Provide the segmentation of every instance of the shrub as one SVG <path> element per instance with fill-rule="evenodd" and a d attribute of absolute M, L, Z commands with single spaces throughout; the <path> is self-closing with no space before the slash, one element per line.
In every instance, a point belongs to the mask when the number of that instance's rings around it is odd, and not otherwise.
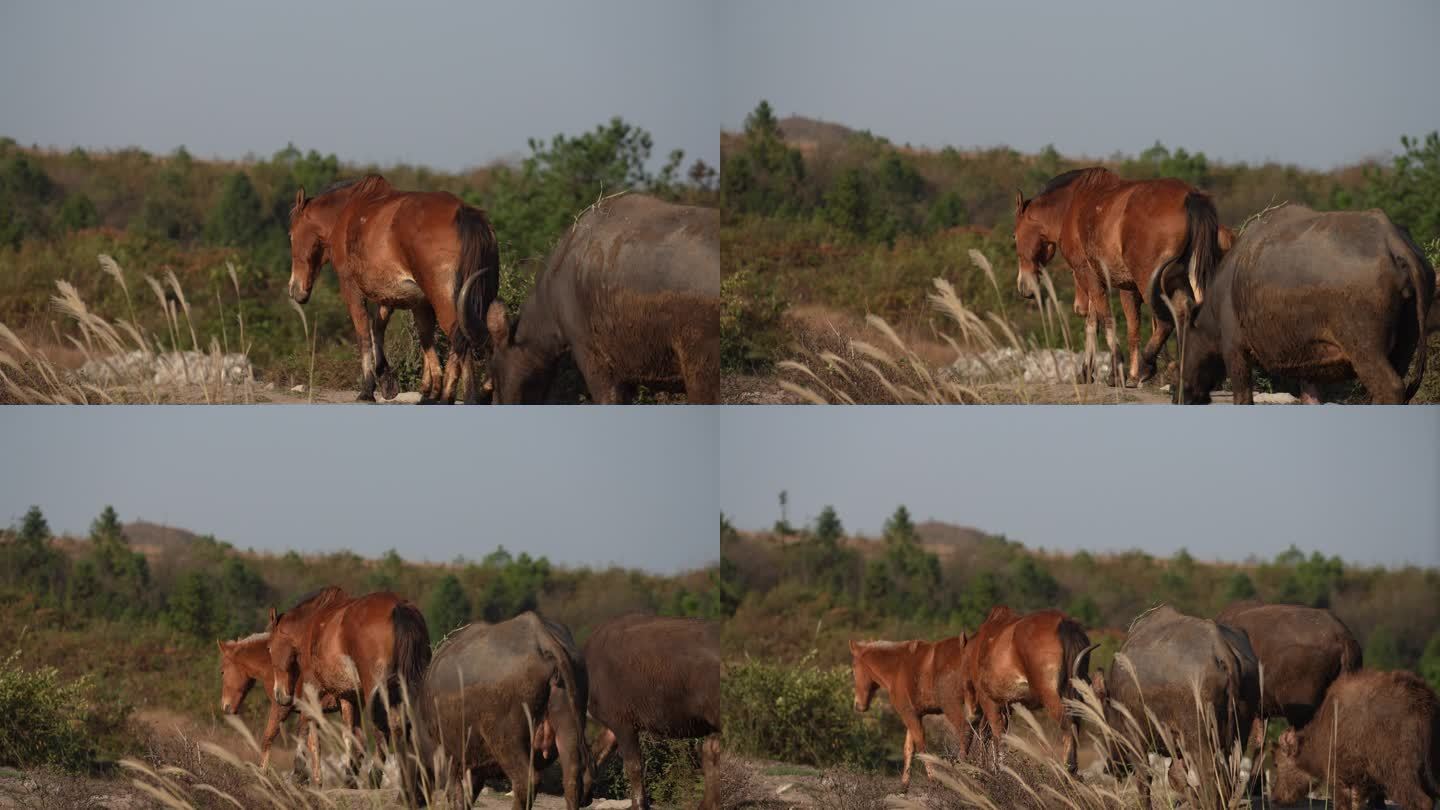
<path fill-rule="evenodd" d="M 18 649 L 0 664 L 0 766 L 24 768 L 49 765 L 73 772 L 94 770 L 97 764 L 97 743 L 113 736 L 125 724 L 128 708 L 122 706 L 105 710 L 93 700 L 91 684 L 88 677 L 68 682 L 62 681 L 57 670 L 50 667 L 21 669 Z"/>
<path fill-rule="evenodd" d="M 894 741 L 901 732 L 892 714 L 877 707 L 865 715 L 857 714 L 852 707 L 853 677 L 847 666 L 824 669 L 811 665 L 813 653 L 795 666 L 751 660 L 727 664 L 722 681 L 722 710 L 726 719 L 725 738 L 727 752 L 815 766 L 847 765 L 873 769 L 883 766 L 895 747 Z"/>
<path fill-rule="evenodd" d="M 663 805 L 688 807 L 696 804 L 703 794 L 703 777 L 698 740 L 666 740 L 643 734 L 641 740 L 646 793 L 652 801 Z M 594 775 L 595 795 L 618 799 L 629 797 L 629 784 L 620 755 L 616 754 Z"/>
<path fill-rule="evenodd" d="M 774 287 L 752 271 L 742 270 L 724 279 L 721 285 L 721 362 L 723 370 L 748 372 L 763 371 L 774 363 L 785 340 L 782 324 L 785 303 Z"/>

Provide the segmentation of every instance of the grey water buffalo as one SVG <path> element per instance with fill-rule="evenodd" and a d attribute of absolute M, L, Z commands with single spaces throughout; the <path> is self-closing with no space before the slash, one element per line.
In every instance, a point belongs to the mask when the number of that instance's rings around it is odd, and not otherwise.
<path fill-rule="evenodd" d="M 495 351 L 490 370 L 496 404 L 544 402 L 560 357 L 570 352 L 594 402 L 624 403 L 634 398 L 637 387 L 685 393 L 690 403 L 715 404 L 719 385 L 719 213 L 715 209 L 678 205 L 635 193 L 604 201 L 585 212 L 558 244 L 514 322 L 501 302 L 491 304 L 486 320 Z"/>
<path fill-rule="evenodd" d="M 705 796 L 700 808 L 711 810 L 718 807 L 718 764 L 720 749 L 720 649 L 717 625 L 698 619 L 629 615 L 607 622 L 595 630 L 583 648 L 591 686 L 589 707 L 592 717 L 608 729 L 597 744 L 596 768 L 617 748 L 623 758 L 634 810 L 648 807 L 639 736 L 642 731 L 666 739 L 705 738 L 701 752 L 705 778 Z"/>
<path fill-rule="evenodd" d="M 1383 796 L 1406 810 L 1431 810 L 1440 794 L 1436 768 L 1440 766 L 1440 699 L 1421 678 L 1407 671 L 1382 672 L 1363 670 L 1342 675 L 1333 683 L 1312 722 L 1303 729 L 1283 732 L 1278 744 L 1275 801 L 1285 805 L 1301 802 L 1315 782 L 1332 781 L 1338 807 L 1359 808 L 1376 803 Z"/>
<path fill-rule="evenodd" d="M 1435 272 L 1414 242 L 1381 211 L 1319 213 L 1299 205 L 1287 205 L 1270 212 L 1246 229 L 1204 284 L 1203 304 L 1196 304 L 1183 290 L 1170 297 L 1182 341 L 1180 386 L 1175 389 L 1175 400 L 1193 404 L 1210 402 L 1211 390 L 1228 374 L 1236 404 L 1253 403 L 1252 369 L 1302 381 L 1308 399 L 1317 399 L 1320 384 L 1358 379 L 1375 403 L 1407 402 L 1418 389 L 1425 371 L 1424 337 L 1435 292 Z M 1418 345 L 1421 349 L 1412 381 L 1404 379 Z M 1152 280 L 1152 295 L 1163 284 L 1163 271 Z"/>
<path fill-rule="evenodd" d="M 558 750 L 563 775 L 566 806 L 571 810 L 589 804 L 592 772 L 585 732 L 588 691 L 587 671 L 567 628 L 528 612 L 498 624 L 474 623 L 450 635 L 434 655 L 418 694 L 412 697 L 416 715 L 418 756 L 431 793 L 444 788 L 455 807 L 469 807 L 487 778 L 502 776 L 512 783 L 515 810 L 524 810 L 538 776 L 534 746 L 546 736 L 538 732 L 546 723 Z M 416 802 L 425 800 L 421 785 L 411 783 L 405 787 Z"/>
<path fill-rule="evenodd" d="M 1244 741 L 1259 705 L 1258 661 L 1244 632 L 1209 620 L 1184 615 L 1163 605 L 1137 619 L 1107 672 L 1092 674 L 1093 687 L 1104 708 L 1106 724 L 1124 737 L 1128 744 L 1115 744 L 1110 753 L 1110 762 L 1134 768 L 1150 750 L 1174 757 L 1170 778 L 1177 788 L 1184 782 L 1187 762 L 1208 776 L 1213 757 L 1230 750 L 1236 740 Z M 1138 780 L 1142 801 L 1150 807 L 1149 778 Z M 1202 791 L 1217 789 L 1211 778 L 1201 778 Z M 1140 728 L 1133 727 L 1119 707 L 1134 717 Z M 1217 806 L 1211 797 L 1202 800 L 1202 806 Z"/>
<path fill-rule="evenodd" d="M 1360 669 L 1362 662 L 1362 651 L 1355 637 L 1344 624 L 1328 610 L 1300 606 L 1246 601 L 1229 605 L 1216 618 L 1217 622 L 1244 630 L 1262 668 L 1262 700 L 1252 733 L 1252 742 L 1258 744 L 1264 718 L 1283 717 L 1294 728 L 1304 728 L 1319 708 L 1331 683 L 1342 674 Z"/>

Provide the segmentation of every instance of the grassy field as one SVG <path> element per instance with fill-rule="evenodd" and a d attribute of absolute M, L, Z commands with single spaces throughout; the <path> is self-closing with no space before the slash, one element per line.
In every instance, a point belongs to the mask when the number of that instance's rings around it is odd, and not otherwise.
<path fill-rule="evenodd" d="M 938 639 L 974 630 L 994 603 L 1025 612 L 1056 606 L 1081 621 L 1098 647 L 1091 659 L 1091 671 L 1109 666 L 1135 616 L 1161 602 L 1189 615 L 1212 616 L 1233 600 L 1251 598 L 1328 607 L 1349 627 L 1363 646 L 1367 668 L 1415 670 L 1440 689 L 1440 609 L 1431 596 L 1440 584 L 1440 569 L 1358 567 L 1294 548 L 1272 560 L 1254 559 L 1239 563 L 1200 560 L 1183 551 L 1167 559 L 1135 551 L 1061 553 L 1028 547 L 1019 541 L 973 528 L 933 522 L 914 524 L 898 510 L 881 537 L 845 534 L 833 512 L 812 526 L 751 533 L 722 524 L 722 572 L 736 608 L 723 625 L 722 643 L 727 666 L 722 695 L 727 719 L 726 746 L 738 759 L 730 768 L 730 790 L 754 807 L 862 807 L 1136 807 L 1135 781 L 1104 774 L 1097 765 L 1105 732 L 1096 722 L 1082 724 L 1081 783 L 1062 778 L 1049 751 L 1057 733 L 1044 718 L 1032 726 L 1017 715 L 1011 723 L 1014 773 L 992 774 L 948 763 L 931 782 L 917 762 L 910 796 L 898 797 L 903 728 L 883 697 L 864 714 L 855 713 L 849 639 Z M 956 750 L 952 733 L 939 717 L 926 722 L 932 751 L 951 761 Z M 1232 774 L 1237 764 L 1228 759 L 1213 770 Z M 1152 768 L 1158 798 L 1164 795 L 1159 771 Z M 1062 791 L 1063 800 L 1045 792 L 1045 784 Z M 1234 796 L 1233 774 L 1222 788 Z"/>
<path fill-rule="evenodd" d="M 313 194 L 336 180 L 380 172 L 398 189 L 449 192 L 487 211 L 501 244 L 500 297 L 514 313 L 524 301 L 554 242 L 599 195 L 629 189 L 697 205 L 715 205 L 714 170 L 698 160 L 682 172 L 682 151 L 657 169 L 650 160 L 653 144 L 650 134 L 617 118 L 582 133 L 533 141 L 521 160 L 448 173 L 405 164 L 385 166 L 343 162 L 336 156 L 288 147 L 271 156 L 237 161 L 198 160 L 182 147 L 162 156 L 136 149 L 56 152 L 0 139 L 0 356 L 0 401 L 224 402 L 291 401 L 291 388 L 304 385 L 302 401 L 352 400 L 360 381 L 353 327 L 331 270 L 324 267 L 302 312 L 286 296 L 291 260 L 287 235 L 289 207 L 300 187 Z M 254 374 L 253 386 L 192 379 L 174 386 L 83 384 L 71 374 L 87 361 L 111 362 L 118 352 L 243 354 Z M 399 391 L 416 391 L 422 364 L 411 315 L 400 311 L 393 320 L 385 343 Z M 577 402 L 584 394 L 573 374 L 563 375 L 552 394 L 560 402 Z M 439 346 L 443 359 L 449 348 L 442 335 Z"/>
<path fill-rule="evenodd" d="M 270 706 L 262 689 L 252 690 L 238 719 L 221 716 L 218 638 L 233 638 L 263 629 L 269 606 L 285 607 L 299 595 L 325 584 L 337 584 L 354 593 L 393 589 L 421 605 L 436 641 L 454 626 L 477 618 L 495 622 L 530 608 L 570 626 L 580 644 L 599 622 L 630 611 L 717 616 L 713 569 L 666 577 L 625 569 L 571 569 L 500 549 L 479 560 L 430 565 L 408 562 L 392 552 L 377 560 L 348 553 L 276 555 L 238 549 L 213 537 L 149 523 L 111 524 L 104 514 L 88 538 L 42 536 L 43 518 L 1 533 L 0 625 L 0 797 L 21 795 L 20 805 L 65 806 L 77 793 L 131 795 L 130 780 L 137 779 L 178 798 L 173 806 L 234 807 L 200 786 L 207 783 L 253 807 L 265 795 L 285 806 L 376 806 L 373 790 L 320 796 L 288 781 L 291 737 L 277 742 L 273 772 L 260 773 L 255 745 Z M 682 805 L 701 790 L 697 746 L 653 740 L 646 743 L 653 794 L 664 806 Z M 624 796 L 625 782 L 617 757 L 597 779 L 597 795 Z M 541 788 L 556 789 L 559 773 L 547 776 Z M 132 593 L 133 575 L 144 585 Z"/>
<path fill-rule="evenodd" d="M 1322 210 L 1381 206 L 1409 228 L 1434 261 L 1440 254 L 1440 233 L 1428 232 L 1440 202 L 1425 175 L 1440 141 L 1409 142 L 1393 167 L 1370 162 L 1321 172 L 1283 164 L 1227 164 L 1159 145 L 1139 155 L 1099 159 L 1060 155 L 1052 149 L 1029 155 L 1006 149 L 928 149 L 892 143 L 874 134 L 801 117 L 778 119 L 763 102 L 740 132 L 722 134 L 723 357 L 725 402 L 939 402 L 1152 402 L 1168 400 L 1165 374 L 1141 391 L 1074 385 L 1062 374 L 1027 380 L 995 364 L 996 348 L 1065 361 L 1083 345 L 1083 320 L 1072 313 L 1073 277 L 1061 259 L 1050 268 L 1051 298 L 1044 307 L 1020 298 L 1015 288 L 1014 194 L 1034 195 L 1048 178 L 1074 168 L 1102 164 L 1128 178 L 1179 177 L 1213 194 L 1223 223 L 1239 228 L 1254 214 L 1280 202 L 1300 203 Z M 1440 378 L 1431 373 L 1416 402 L 1440 402 Z M 1261 378 L 1257 390 L 1295 393 L 1298 384 Z M 1364 397 L 1363 391 L 1351 384 L 1326 393 L 1342 402 Z M 1124 340 L 1124 324 L 1118 295 L 1111 295 L 1110 309 Z M 1428 341 L 1429 364 L 1440 362 L 1439 334 Z M 1162 369 L 1177 356 L 1173 340 L 1160 360 Z M 1151 334 L 1148 312 L 1141 319 L 1141 345 Z"/>

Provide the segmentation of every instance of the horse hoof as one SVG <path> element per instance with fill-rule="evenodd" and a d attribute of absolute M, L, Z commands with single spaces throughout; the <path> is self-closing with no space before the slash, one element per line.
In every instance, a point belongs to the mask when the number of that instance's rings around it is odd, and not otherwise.
<path fill-rule="evenodd" d="M 358 393 L 356 397 L 356 401 L 361 402 L 375 402 L 375 397 L 373 392 L 363 392 Z"/>

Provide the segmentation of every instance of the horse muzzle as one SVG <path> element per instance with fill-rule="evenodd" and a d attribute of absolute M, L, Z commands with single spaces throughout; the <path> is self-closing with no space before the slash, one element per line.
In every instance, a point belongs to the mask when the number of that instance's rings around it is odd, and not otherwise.
<path fill-rule="evenodd" d="M 293 701 L 293 696 L 282 688 L 277 686 L 273 691 L 272 696 L 275 702 L 282 706 L 289 706 Z"/>
<path fill-rule="evenodd" d="M 304 305 L 307 302 L 311 294 L 311 290 L 303 288 L 293 280 L 289 285 L 288 290 L 290 296 L 296 303 Z"/>
<path fill-rule="evenodd" d="M 1039 298 L 1040 294 L 1040 286 L 1034 274 L 1027 274 L 1024 270 L 1017 272 L 1017 289 L 1022 299 L 1029 300 L 1035 300 Z"/>

